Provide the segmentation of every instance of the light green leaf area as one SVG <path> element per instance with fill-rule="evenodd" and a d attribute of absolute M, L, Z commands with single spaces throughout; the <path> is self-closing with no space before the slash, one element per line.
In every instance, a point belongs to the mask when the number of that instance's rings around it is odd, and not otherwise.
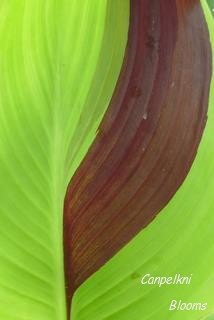
<path fill-rule="evenodd" d="M 129 0 L 124 0 L 0 0 L 0 7 L 0 320 L 62 320 L 66 318 L 63 260 L 63 205 L 67 185 L 94 139 L 101 120 L 110 102 L 123 61 L 127 40 L 129 21 Z"/>
<path fill-rule="evenodd" d="M 214 78 L 211 85 L 208 121 L 196 159 L 190 172 L 182 186 L 170 202 L 150 225 L 136 236 L 131 242 L 80 287 L 74 296 L 72 314 L 72 320 L 186 320 L 213 319 L 214 311 L 214 202 L 213 194 L 214 186 Z M 177 273 L 188 276 L 192 275 L 191 285 L 166 285 L 161 287 L 148 285 L 141 285 L 141 277 L 148 273 L 155 276 L 173 276 Z M 169 311 L 169 307 L 172 300 L 187 302 L 195 302 L 208 303 L 207 309 L 203 311 Z M 202 1 L 203 7 L 209 27 L 212 45 L 214 51 L 214 21 L 206 1 Z"/>
<path fill-rule="evenodd" d="M 207 2 L 210 8 L 213 15 L 214 17 L 214 0 L 207 0 Z"/>

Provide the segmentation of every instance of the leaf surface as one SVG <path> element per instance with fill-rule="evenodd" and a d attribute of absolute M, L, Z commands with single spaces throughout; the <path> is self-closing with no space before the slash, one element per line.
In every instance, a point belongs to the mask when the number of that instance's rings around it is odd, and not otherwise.
<path fill-rule="evenodd" d="M 120 71 L 126 45 L 129 20 L 129 3 L 125 0 L 121 9 L 121 0 L 75 1 L 60 0 L 12 1 L 2 0 L 0 5 L 0 197 L 0 318 L 7 320 L 43 320 L 66 319 L 66 307 L 63 256 L 63 204 L 67 185 L 96 135 L 96 131 L 110 100 Z"/>
<path fill-rule="evenodd" d="M 95 140 L 71 181 L 65 200 L 65 245 L 67 249 L 66 269 L 70 271 L 68 284 L 71 292 L 81 284 L 105 263 L 136 235 L 139 231 L 150 223 L 174 195 L 186 177 L 195 157 L 206 122 L 211 72 L 211 52 L 207 27 L 199 1 L 175 1 L 167 0 L 163 2 L 142 0 L 130 2 L 130 24 L 128 44 L 123 66 L 113 97 L 100 126 Z"/>
<path fill-rule="evenodd" d="M 214 169 L 214 114 L 213 110 L 214 94 L 214 79 L 212 78 L 209 102 L 208 118 L 206 128 L 193 165 L 185 181 L 169 203 L 149 226 L 143 230 L 124 248 L 80 287 L 74 295 L 72 319 L 79 320 L 127 320 L 154 320 L 158 319 L 187 320 L 212 319 L 214 304 L 213 300 L 214 278 L 214 245 L 213 241 L 214 209 L 213 197 L 214 183 L 213 173 Z M 187 275 L 193 274 L 192 286 L 167 286 L 160 288 L 153 286 L 144 286 L 140 285 L 141 277 L 148 273 L 158 276 L 172 276 L 176 273 Z M 208 302 L 208 309 L 202 312 L 194 311 L 169 312 L 169 304 L 172 299 L 181 299 L 186 302 Z M 214 50 L 214 39 L 213 34 L 214 22 L 206 2 L 201 1 L 209 28 L 212 50 Z"/>

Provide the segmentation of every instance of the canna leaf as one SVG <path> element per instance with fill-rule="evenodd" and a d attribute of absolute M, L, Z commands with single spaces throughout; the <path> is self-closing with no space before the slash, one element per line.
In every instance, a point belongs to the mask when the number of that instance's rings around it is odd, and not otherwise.
<path fill-rule="evenodd" d="M 144 319 L 154 320 L 158 319 L 191 320 L 212 319 L 214 304 L 213 297 L 214 281 L 214 254 L 213 232 L 214 218 L 214 204 L 213 200 L 214 178 L 213 174 L 214 170 L 214 114 L 213 110 L 214 96 L 214 78 L 212 78 L 209 100 L 209 107 L 207 125 L 193 165 L 186 179 L 169 203 L 149 226 L 143 230 L 98 271 L 83 284 L 75 293 L 72 306 L 72 319 L 79 320 L 96 320 L 100 319 L 111 320 L 135 320 Z M 177 272 L 187 275 L 193 274 L 193 280 L 190 286 L 168 286 L 160 288 L 149 286 L 142 287 L 140 283 L 142 275 L 151 273 L 157 276 L 173 275 Z M 192 311 L 172 312 L 168 310 L 170 301 L 175 298 L 189 302 L 200 301 L 208 303 L 208 309 L 202 312 Z M 211 46 L 214 53 L 214 22 L 206 1 L 201 1 L 210 33 Z"/>
<path fill-rule="evenodd" d="M 129 17 L 129 2 L 125 0 L 121 9 L 121 0 L 108 1 L 104 0 L 93 1 L 85 0 L 72 1 L 62 0 L 12 1 L 2 0 L 0 6 L 0 189 L 1 193 L 0 214 L 0 319 L 9 320 L 43 320 L 66 319 L 66 304 L 63 259 L 63 202 L 69 180 L 81 161 L 95 137 L 98 126 L 111 98 L 121 67 L 127 40 Z"/>
<path fill-rule="evenodd" d="M 205 16 L 208 22 L 212 44 L 213 20 L 206 1 L 186 0 L 175 1 L 121 0 L 62 0 L 12 1 L 2 0 L 0 7 L 0 210 L 0 319 L 63 320 L 90 320 L 163 319 L 180 319 L 180 314 L 169 314 L 167 306 L 173 294 L 197 299 L 200 294 L 207 298 L 210 308 L 204 317 L 211 318 L 213 303 L 211 298 L 213 271 L 212 216 L 213 164 L 213 115 L 211 107 L 205 132 L 202 136 L 206 124 L 211 72 L 211 57 L 209 37 Z M 163 274 L 177 272 L 194 273 L 197 279 L 189 289 L 172 288 L 160 291 L 153 287 L 142 290 L 140 283 L 141 274 L 152 272 Z M 182 320 L 196 319 L 195 313 L 182 314 Z M 211 104 L 214 90 L 212 82 L 210 98 Z M 194 248 L 202 252 L 203 262 Z"/>
<path fill-rule="evenodd" d="M 211 52 L 207 27 L 199 1 L 177 1 L 165 0 L 164 2 L 142 1 L 132 1 L 130 8 L 130 23 L 128 48 L 120 77 L 110 105 L 105 114 L 94 142 L 70 183 L 65 200 L 65 221 L 66 269 L 68 270 L 69 288 L 71 293 L 105 263 L 136 235 L 143 227 L 149 224 L 174 195 L 186 177 L 195 157 L 206 122 L 211 72 Z"/>

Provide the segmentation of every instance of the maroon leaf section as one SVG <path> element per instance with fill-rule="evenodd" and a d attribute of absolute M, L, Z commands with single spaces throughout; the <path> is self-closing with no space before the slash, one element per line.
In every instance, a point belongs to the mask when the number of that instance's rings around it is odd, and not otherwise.
<path fill-rule="evenodd" d="M 185 178 L 195 157 L 206 121 L 209 88 L 211 73 L 211 57 L 208 31 L 199 1 L 175 0 L 131 0 L 129 39 L 122 69 L 111 103 L 101 123 L 95 140 L 84 160 L 71 181 L 67 191 L 64 210 L 64 230 L 65 268 L 68 302 L 75 289 L 106 262 L 156 216 L 175 193 Z"/>

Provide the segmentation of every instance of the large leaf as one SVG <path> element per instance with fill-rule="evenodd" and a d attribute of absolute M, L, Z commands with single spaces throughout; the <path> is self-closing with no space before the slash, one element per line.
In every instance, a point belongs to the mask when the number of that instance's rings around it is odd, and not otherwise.
<path fill-rule="evenodd" d="M 0 318 L 7 320 L 21 319 L 42 320 L 66 319 L 65 289 L 63 261 L 63 202 L 68 182 L 84 156 L 96 135 L 97 128 L 110 100 L 121 68 L 126 44 L 129 19 L 129 1 L 101 0 L 96 1 L 82 0 L 75 1 L 59 0 L 14 1 L 2 0 L 0 4 L 0 196 Z"/>
<path fill-rule="evenodd" d="M 200 2 L 191 2 L 181 1 L 177 3 L 167 0 L 162 3 L 143 0 L 131 2 L 129 37 L 125 60 L 119 80 L 110 105 L 103 119 L 95 140 L 71 181 L 68 190 L 65 203 L 65 245 L 67 249 L 66 269 L 71 271 L 68 275 L 70 291 L 75 289 L 97 270 L 154 218 L 173 196 L 186 177 L 194 159 L 206 123 L 211 71 L 211 53 L 208 32 Z"/>
<path fill-rule="evenodd" d="M 210 104 L 206 129 L 191 171 L 182 186 L 167 206 L 156 219 L 101 269 L 82 285 L 77 291 L 73 300 L 73 319 L 78 320 L 116 320 L 140 320 L 172 319 L 185 320 L 213 319 L 214 302 L 213 298 L 214 282 L 214 244 L 213 240 L 214 210 L 213 192 L 214 188 L 214 115 L 213 109 L 214 95 L 214 78 L 211 85 Z M 141 276 L 150 273 L 157 276 L 169 276 L 178 273 L 186 275 L 194 274 L 190 286 L 167 286 L 160 288 L 156 286 L 140 286 Z M 204 311 L 187 311 L 173 312 L 168 310 L 172 299 L 181 299 L 186 302 L 208 302 L 208 308 Z M 203 7 L 209 27 L 212 46 L 214 51 L 214 23 L 206 2 L 202 1 Z"/>
<path fill-rule="evenodd" d="M 15 1 L 2 0 L 0 6 L 0 175 L 1 180 L 0 227 L 0 319 L 66 319 L 65 287 L 69 286 L 68 295 L 68 305 L 70 301 L 70 280 L 74 281 L 76 287 L 108 259 L 153 217 L 168 201 L 185 177 L 194 157 L 204 126 L 210 69 L 206 29 L 198 1 L 166 1 L 159 7 L 160 2 L 133 0 L 134 5 L 140 4 L 140 9 L 134 16 L 145 37 L 146 51 L 140 45 L 134 53 L 132 60 L 136 70 L 132 77 L 124 77 L 122 72 L 117 90 L 113 93 L 123 60 L 129 21 L 129 0 L 57 0 Z M 213 207 L 212 196 L 213 148 L 213 120 L 212 113 L 196 161 L 187 180 L 168 206 L 162 211 L 162 215 L 77 291 L 72 310 L 72 319 L 82 320 L 121 319 L 148 319 L 167 318 L 180 319 L 180 314 L 168 314 L 167 308 L 172 295 L 198 299 L 202 296 L 209 302 L 209 314 L 213 304 L 209 291 L 212 286 L 207 280 L 212 278 L 213 250 L 211 239 L 213 222 L 211 214 Z M 79 166 L 81 171 L 83 158 L 87 158 L 97 141 L 103 146 L 97 156 L 105 157 L 109 147 L 105 140 L 116 109 L 122 110 L 119 118 L 127 117 L 130 129 L 123 139 L 120 148 L 123 154 L 123 145 L 128 146 L 139 121 L 150 123 L 159 119 L 159 106 L 161 110 L 160 115 L 168 114 L 156 133 L 155 126 L 146 129 L 143 124 L 142 138 L 153 130 L 160 144 L 154 143 L 152 155 L 145 163 L 149 168 L 156 159 L 156 151 L 163 147 L 161 137 L 171 136 L 171 147 L 179 152 L 178 160 L 170 156 L 170 165 L 177 164 L 175 184 L 164 187 L 148 208 L 148 219 L 139 214 L 134 215 L 133 226 L 128 231 L 128 238 L 122 227 L 115 242 L 111 241 L 110 250 L 103 250 L 102 239 L 111 234 L 114 241 L 118 223 L 117 219 L 113 219 L 107 232 L 99 219 L 100 203 L 95 201 L 95 209 L 89 210 L 90 214 L 95 212 L 93 224 L 87 224 L 79 214 L 78 203 L 85 209 L 85 202 L 103 182 L 102 177 L 111 173 L 118 158 L 115 154 L 101 169 L 100 179 L 93 175 L 93 167 L 100 164 L 99 158 L 85 166 L 81 175 L 80 192 L 74 193 L 72 181 L 68 190 L 68 219 L 81 220 L 74 231 L 64 220 L 65 233 L 75 237 L 75 248 L 65 245 L 65 260 L 68 271 L 67 277 L 68 283 L 64 281 L 63 258 L 63 203 L 67 185 Z M 141 288 L 139 279 L 144 272 L 173 273 L 177 271 L 197 274 L 191 288 L 167 288 L 161 291 L 154 288 Z M 156 169 L 150 173 L 158 178 L 158 184 L 146 186 L 147 191 L 160 188 L 170 171 L 157 162 Z M 124 78 L 130 85 L 127 95 L 132 101 L 121 108 L 115 96 L 119 87 L 123 89 Z M 173 103 L 162 104 L 167 91 L 176 106 L 175 111 L 180 110 L 178 119 L 173 111 Z M 124 205 L 120 198 L 111 202 L 106 189 L 106 202 L 110 207 Z M 129 149 L 130 157 L 137 160 L 138 150 L 134 140 Z M 87 236 L 95 232 L 91 225 L 99 229 L 101 243 Z M 179 132 L 167 131 L 166 122 L 170 121 L 170 110 L 173 116 L 173 127 Z M 157 114 L 153 119 L 145 108 L 147 99 Z M 176 4 L 179 9 L 180 25 L 176 34 L 177 23 L 173 8 Z M 137 209 L 146 198 L 138 196 L 133 203 L 133 210 Z M 81 270 L 70 264 L 70 255 L 75 256 Z M 182 319 L 195 319 L 195 313 L 182 313 Z M 168 74 L 171 62 L 174 67 L 175 82 Z M 203 251 L 202 263 L 197 253 L 191 251 L 196 247 Z M 135 181 L 140 182 L 143 175 L 141 170 L 136 172 Z M 204 194 L 199 203 L 193 192 Z M 177 40 L 176 51 L 173 60 L 171 50 Z M 205 3 L 206 14 L 212 29 L 212 22 Z M 150 85 L 158 78 L 156 92 Z M 168 3 L 170 10 L 157 11 Z M 114 142 L 117 136 L 114 131 L 109 130 Z M 132 212 L 128 210 L 126 214 L 126 225 Z M 120 121 L 115 123 L 119 130 L 124 126 Z M 151 22 L 147 30 L 143 27 L 147 20 Z M 132 112 L 139 99 L 138 112 Z M 159 48 L 159 30 L 163 41 Z M 132 167 L 134 162 L 126 164 L 125 169 Z M 104 222 L 108 213 L 102 210 Z M 144 8 L 145 3 L 150 8 L 149 13 Z M 119 185 L 117 181 L 112 184 L 113 189 Z M 87 255 L 82 257 L 82 246 Z M 133 193 L 132 185 L 128 186 L 129 191 Z M 191 83 L 197 84 L 192 91 Z M 179 210 L 186 214 L 176 215 Z M 93 270 L 97 257 L 99 262 Z M 69 213 L 72 206 L 77 209 Z M 199 238 L 203 230 L 203 241 Z M 112 96 L 111 107 L 107 110 Z M 143 93 L 137 85 L 142 85 Z M 139 134 L 139 144 L 143 140 Z M 128 201 L 129 193 L 124 193 Z M 88 247 L 97 249 L 91 252 Z M 125 58 L 123 69 L 127 62 Z"/>

